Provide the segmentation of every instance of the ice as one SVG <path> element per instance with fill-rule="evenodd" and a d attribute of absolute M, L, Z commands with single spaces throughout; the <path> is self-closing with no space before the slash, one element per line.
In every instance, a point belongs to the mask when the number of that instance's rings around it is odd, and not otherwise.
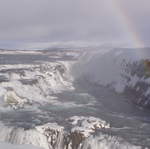
<path fill-rule="evenodd" d="M 6 143 L 0 143 L 0 148 L 3 149 L 41 149 L 43 148 L 36 147 L 29 145 L 14 145 Z"/>
<path fill-rule="evenodd" d="M 91 136 L 89 135 L 95 132 L 97 128 L 98 129 L 105 129 L 110 128 L 110 125 L 104 121 L 98 118 L 92 117 L 75 116 L 74 116 L 70 118 L 69 117 L 69 121 L 71 121 L 71 124 L 74 126 L 71 131 L 73 132 L 77 132 L 83 134 L 85 138 L 86 137 L 87 137 Z"/>
<path fill-rule="evenodd" d="M 16 108 L 19 108 L 24 106 L 27 104 L 33 104 L 34 102 L 42 104 L 47 103 L 51 101 L 51 99 L 54 99 L 53 94 L 59 93 L 65 90 L 73 90 L 74 88 L 72 84 L 72 79 L 70 75 L 70 65 L 72 64 L 67 64 L 67 62 L 55 62 L 51 63 L 45 63 L 38 65 L 9 65 L 1 67 L 0 70 L 3 74 L 4 75 L 8 77 L 8 81 L 2 81 L 0 84 L 1 91 L 0 96 L 2 101 L 6 102 L 6 104 Z"/>
<path fill-rule="evenodd" d="M 101 135 L 94 137 L 92 136 L 85 140 L 84 144 L 83 145 L 82 149 L 143 149 L 139 146 L 133 145 L 127 142 L 121 138 L 117 137 L 112 137 L 107 135 L 101 134 Z"/>

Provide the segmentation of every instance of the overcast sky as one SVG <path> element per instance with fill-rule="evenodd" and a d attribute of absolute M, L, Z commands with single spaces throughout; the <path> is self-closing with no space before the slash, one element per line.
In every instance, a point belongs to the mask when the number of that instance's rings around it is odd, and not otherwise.
<path fill-rule="evenodd" d="M 0 47 L 7 47 L 9 48 L 14 47 L 18 48 L 26 45 L 30 46 L 36 44 L 37 47 L 45 44 L 47 47 L 49 43 L 78 42 L 99 43 L 103 42 L 120 41 L 125 41 L 128 37 L 124 28 L 125 22 L 122 22 L 118 17 L 120 13 L 114 5 L 115 1 L 119 1 L 132 20 L 135 29 L 137 30 L 140 37 L 144 42 L 148 43 L 150 38 L 150 0 L 0 0 Z"/>

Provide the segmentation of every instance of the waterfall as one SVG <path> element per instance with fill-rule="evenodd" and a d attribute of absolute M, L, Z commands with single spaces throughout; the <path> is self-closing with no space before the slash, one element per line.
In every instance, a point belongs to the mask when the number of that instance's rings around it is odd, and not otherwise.
<path fill-rule="evenodd" d="M 81 149 L 142 149 L 141 147 L 133 145 L 129 143 L 128 143 L 124 140 L 118 137 L 112 136 L 101 134 L 98 135 L 100 136 L 92 136 L 85 140 Z"/>

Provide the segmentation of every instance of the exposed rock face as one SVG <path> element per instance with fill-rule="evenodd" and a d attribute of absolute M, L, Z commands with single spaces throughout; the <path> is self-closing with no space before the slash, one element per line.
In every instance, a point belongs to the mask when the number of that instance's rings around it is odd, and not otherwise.
<path fill-rule="evenodd" d="M 83 117 L 75 116 L 70 118 L 67 121 L 69 122 L 71 129 L 70 131 L 66 131 L 63 126 L 61 126 L 56 123 L 50 123 L 40 126 L 38 126 L 32 129 L 26 130 L 21 128 L 9 127 L 8 127 L 1 125 L 0 130 L 1 128 L 0 135 L 0 141 L 11 142 L 9 143 L 18 144 L 30 144 L 34 145 L 38 147 L 41 147 L 45 149 L 77 149 L 83 147 L 83 145 L 84 141 L 97 131 L 99 129 L 107 129 L 111 126 L 104 121 L 100 119 L 92 117 Z"/>
<path fill-rule="evenodd" d="M 71 125 L 71 131 L 66 131 L 63 126 L 61 126 L 56 123 L 49 123 L 41 126 L 37 126 L 36 128 L 28 130 L 26 130 L 19 128 L 14 128 L 3 126 L 3 128 L 1 124 L 0 137 L 0 141 L 3 141 L 15 144 L 29 144 L 46 149 L 101 149 L 99 148 L 110 149 L 120 148 L 127 149 L 129 148 L 134 149 L 141 149 L 140 147 L 132 145 L 123 140 L 122 138 L 110 136 L 105 134 L 101 133 L 97 136 L 94 136 L 94 133 L 99 130 L 104 129 L 110 129 L 110 125 L 104 121 L 100 119 L 92 117 L 83 117 L 75 116 L 68 119 L 68 120 Z"/>
<path fill-rule="evenodd" d="M 47 142 L 49 146 L 50 149 L 60 148 L 61 149 L 63 147 L 64 141 L 63 143 L 64 137 L 64 129 L 63 127 L 58 125 L 55 123 L 51 123 L 47 124 L 44 124 L 46 125 L 36 127 L 37 131 L 38 131 L 45 136 L 46 136 L 47 140 Z"/>
<path fill-rule="evenodd" d="M 72 126 L 71 132 L 69 136 L 70 140 L 71 140 L 71 144 L 72 148 L 73 149 L 81 148 L 83 146 L 83 142 L 91 135 L 95 133 L 97 130 L 110 128 L 110 125 L 104 121 L 100 119 L 93 117 L 86 117 L 74 116 L 70 118 L 69 119 L 69 120 Z"/>
<path fill-rule="evenodd" d="M 93 117 L 86 117 L 74 116 L 72 117 L 68 120 L 72 122 L 70 123 L 74 126 L 76 126 L 72 128 L 71 132 L 76 132 L 80 133 L 85 137 L 89 137 L 91 133 L 94 133 L 97 129 L 101 129 L 110 128 L 110 125 L 104 121 L 100 119 Z"/>
<path fill-rule="evenodd" d="M 145 64 L 145 60 L 141 60 L 131 63 L 127 63 L 125 67 L 125 72 L 122 76 L 126 82 L 124 90 L 124 92 L 127 96 L 131 97 L 132 101 L 136 104 L 143 107 L 150 107 L 150 90 L 149 86 L 150 86 L 149 67 Z"/>

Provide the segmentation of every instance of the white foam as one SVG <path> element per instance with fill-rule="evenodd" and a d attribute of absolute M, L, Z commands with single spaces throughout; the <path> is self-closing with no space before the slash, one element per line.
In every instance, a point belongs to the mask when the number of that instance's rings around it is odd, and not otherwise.
<path fill-rule="evenodd" d="M 8 105 L 11 102 L 7 102 L 8 96 L 13 98 L 15 103 L 16 108 L 21 107 L 28 103 L 32 104 L 35 102 L 42 104 L 46 103 L 51 101 L 51 99 L 54 99 L 53 94 L 59 93 L 65 90 L 73 90 L 74 88 L 72 84 L 73 80 L 70 75 L 70 69 L 71 65 L 66 62 L 60 62 L 46 63 L 45 61 L 45 63 L 37 65 L 6 65 L 0 68 L 0 70 L 6 71 L 3 75 L 8 76 L 6 77 L 10 80 L 9 81 L 5 81 L 0 83 L 1 93 L 0 92 L 0 97 L 1 101 L 6 101 Z M 22 75 L 19 71 L 10 70 L 12 71 L 7 72 L 8 69 L 13 69 L 17 70 L 18 69 L 22 69 L 23 73 Z M 31 83 L 25 83 L 27 84 L 22 83 L 21 80 L 32 82 Z M 11 91 L 7 90 L 11 88 Z M 33 80 L 33 85 L 32 83 Z"/>
<path fill-rule="evenodd" d="M 94 137 L 92 136 L 88 138 L 84 141 L 82 149 L 143 149 L 139 146 L 133 145 L 127 142 L 121 138 L 117 137 L 114 136 L 114 137 L 102 134 L 98 135 L 100 136 Z"/>
<path fill-rule="evenodd" d="M 3 149 L 42 149 L 42 148 L 31 146 L 33 145 L 14 145 L 6 143 L 0 143 L 0 148 Z"/>

